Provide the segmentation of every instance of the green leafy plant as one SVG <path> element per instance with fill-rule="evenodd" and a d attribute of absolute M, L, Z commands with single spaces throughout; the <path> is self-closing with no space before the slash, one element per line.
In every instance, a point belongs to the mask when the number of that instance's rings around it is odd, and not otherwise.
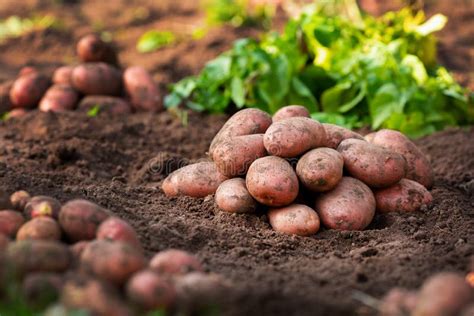
<path fill-rule="evenodd" d="M 34 30 L 46 29 L 51 28 L 60 28 L 61 24 L 59 20 L 55 17 L 51 15 L 46 15 L 42 16 L 36 16 L 29 18 L 21 18 L 17 16 L 11 16 L 3 20 L 0 20 L 0 41 L 10 38 L 20 37 L 25 34 Z"/>
<path fill-rule="evenodd" d="M 173 44 L 178 40 L 175 34 L 169 31 L 150 30 L 143 34 L 139 39 L 137 43 L 137 50 L 142 53 L 147 53 L 152 52 L 164 47 L 169 46 Z"/>

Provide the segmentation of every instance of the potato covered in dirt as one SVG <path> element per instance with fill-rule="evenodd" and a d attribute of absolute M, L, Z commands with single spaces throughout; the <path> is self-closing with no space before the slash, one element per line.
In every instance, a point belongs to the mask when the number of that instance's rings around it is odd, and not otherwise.
<path fill-rule="evenodd" d="M 294 204 L 282 208 L 270 209 L 267 214 L 271 225 L 274 230 L 281 233 L 303 236 L 309 236 L 314 234 L 320 229 L 320 222 L 319 217 L 315 211 L 306 205 L 298 204 Z"/>
<path fill-rule="evenodd" d="M 87 95 L 107 95 L 114 96 L 119 94 L 121 90 L 121 73 L 117 68 L 102 62 L 96 63 L 87 63 L 76 66 L 72 73 L 72 84 L 75 89 Z"/>
<path fill-rule="evenodd" d="M 18 212 L 11 210 L 3 210 L 1 211 L 0 212 L 0 234 L 3 234 L 10 237 L 15 237 L 15 236 L 17 232 L 24 223 L 25 221 L 24 217 Z"/>
<path fill-rule="evenodd" d="M 51 82 L 49 78 L 37 72 L 33 72 L 22 76 L 16 79 L 10 91 L 10 100 L 12 103 L 13 107 L 26 108 L 31 108 L 37 106 L 39 102 L 49 87 Z"/>
<path fill-rule="evenodd" d="M 72 74 L 74 67 L 75 66 L 61 66 L 54 71 L 53 75 L 52 80 L 54 84 L 64 84 L 71 85 L 72 83 Z"/>
<path fill-rule="evenodd" d="M 94 34 L 90 34 L 81 38 L 78 42 L 76 47 L 76 51 L 78 56 L 81 61 L 86 62 L 103 62 L 111 64 L 116 65 L 118 64 L 117 55 L 112 46 L 108 43 L 103 41 L 98 35 Z"/>
<path fill-rule="evenodd" d="M 228 177 L 234 177 L 246 174 L 248 169 L 253 161 L 266 155 L 267 153 L 263 143 L 263 134 L 253 134 L 251 135 L 246 135 L 230 138 L 218 144 L 215 148 L 213 152 L 212 158 L 215 163 L 218 170 L 224 175 Z"/>
<path fill-rule="evenodd" d="M 163 181 L 162 189 L 167 196 L 176 196 L 183 195 L 193 197 L 203 197 L 215 193 L 220 184 L 228 178 L 219 172 L 214 162 L 205 161 L 189 165 L 188 165 L 173 172 Z"/>
<path fill-rule="evenodd" d="M 79 97 L 78 93 L 73 89 L 73 87 L 67 84 L 55 84 L 48 89 L 39 104 L 39 110 L 45 112 L 51 111 L 52 112 L 59 112 L 70 111 L 74 110 L 77 104 Z"/>
<path fill-rule="evenodd" d="M 30 199 L 28 203 L 26 204 L 24 212 L 27 218 L 30 219 L 35 217 L 39 217 L 44 216 L 51 217 L 57 219 L 61 210 L 61 206 L 60 202 L 56 199 L 51 197 L 45 196 L 35 196 Z"/>
<path fill-rule="evenodd" d="M 427 157 L 408 137 L 397 131 L 384 129 L 366 136 L 367 141 L 373 144 L 378 145 L 400 154 L 406 159 L 407 165 L 407 169 L 406 178 L 417 182 L 429 189 L 433 183 L 433 173 L 431 165 Z"/>
<path fill-rule="evenodd" d="M 323 122 L 323 126 L 326 132 L 326 140 L 325 147 L 336 149 L 343 140 L 352 138 L 357 139 L 363 140 L 364 138 L 363 136 L 355 132 L 343 127 L 334 124 L 324 123 Z"/>
<path fill-rule="evenodd" d="M 129 96 L 134 109 L 140 111 L 155 111 L 153 112 L 161 111 L 163 108 L 158 87 L 151 76 L 143 67 L 138 66 L 134 66 L 126 69 L 123 75 L 124 86 Z"/>
<path fill-rule="evenodd" d="M 319 192 L 329 191 L 336 186 L 342 177 L 344 161 L 341 155 L 336 150 L 329 148 L 316 148 L 303 155 L 299 160 L 296 167 L 296 172 L 303 186 L 312 191 Z"/>
<path fill-rule="evenodd" d="M 108 240 L 125 242 L 135 246 L 141 249 L 141 244 L 139 240 L 138 236 L 134 229 L 125 221 L 119 218 L 115 217 L 110 217 L 102 222 L 98 228 L 96 234 L 96 238 L 100 240 L 103 239 Z"/>
<path fill-rule="evenodd" d="M 61 240 L 61 230 L 57 222 L 53 219 L 49 217 L 36 217 L 25 223 L 18 231 L 16 237 L 17 240 L 35 239 L 36 240 Z"/>
<path fill-rule="evenodd" d="M 375 203 L 375 199 L 373 194 L 369 187 L 362 182 L 354 178 L 348 177 L 343 177 L 336 187 L 331 191 L 320 194 L 316 199 L 315 204 L 315 208 L 323 224 L 329 228 L 339 230 L 363 230 L 370 224 L 374 216 L 376 207 Z"/>
<path fill-rule="evenodd" d="M 150 261 L 149 266 L 152 270 L 156 272 L 161 274 L 176 275 L 189 273 L 195 271 L 204 271 L 200 261 L 197 257 L 185 251 L 177 249 L 169 249 L 160 252 L 154 255 Z"/>
<path fill-rule="evenodd" d="M 411 315 L 417 303 L 418 295 L 416 291 L 411 291 L 406 289 L 400 288 L 393 288 L 382 298 L 380 306 L 380 316 L 394 316 Z"/>
<path fill-rule="evenodd" d="M 296 157 L 311 149 L 321 146 L 326 142 L 326 135 L 323 126 L 318 122 L 310 118 L 302 117 L 292 117 L 275 122 L 266 130 L 264 137 L 264 145 L 268 153 L 272 155 L 287 158 Z"/>
<path fill-rule="evenodd" d="M 14 192 L 10 197 L 10 201 L 14 209 L 19 210 L 17 211 L 23 212 L 25 208 L 27 203 L 31 200 L 31 196 L 28 192 L 23 190 L 21 190 Z"/>
<path fill-rule="evenodd" d="M 66 235 L 71 241 L 90 240 L 95 238 L 97 229 L 102 222 L 109 217 L 108 212 L 104 209 L 96 204 L 86 200 L 79 199 L 75 200 L 71 200 L 63 205 L 59 217 L 59 223 Z"/>
<path fill-rule="evenodd" d="M 215 201 L 217 205 L 221 210 L 232 213 L 254 213 L 257 207 L 257 203 L 250 193 L 247 191 L 245 180 L 241 178 L 234 178 L 225 181 L 221 183 L 217 190 L 215 194 Z"/>
<path fill-rule="evenodd" d="M 57 273 L 38 272 L 27 275 L 22 284 L 22 294 L 28 304 L 39 309 L 43 309 L 55 301 L 59 298 L 63 283 L 63 277 Z"/>
<path fill-rule="evenodd" d="M 249 168 L 246 178 L 246 185 L 247 189 L 254 199 L 265 205 L 276 207 L 288 205 L 292 203 L 298 195 L 299 187 L 298 179 L 295 172 L 289 163 L 282 158 L 274 156 L 269 156 L 255 160 Z"/>
<path fill-rule="evenodd" d="M 273 116 L 272 118 L 274 123 L 275 122 L 292 117 L 310 117 L 310 114 L 307 108 L 303 106 L 299 105 L 289 105 L 284 107 L 283 107 L 276 112 Z"/>
<path fill-rule="evenodd" d="M 392 186 L 374 191 L 376 202 L 377 211 L 382 213 L 393 212 L 412 212 L 417 211 L 424 205 L 429 205 L 433 199 L 431 193 L 422 185 L 417 182 L 407 179 L 401 179 L 399 182 Z"/>
<path fill-rule="evenodd" d="M 346 139 L 340 143 L 337 149 L 344 158 L 344 164 L 345 168 L 351 176 L 360 180 L 369 186 L 375 188 L 379 188 L 388 187 L 398 182 L 405 176 L 406 170 L 406 162 L 402 155 L 388 150 L 384 148 L 367 142 L 363 140 L 355 139 Z"/>
<path fill-rule="evenodd" d="M 105 113 L 110 115 L 114 115 L 131 114 L 132 110 L 130 103 L 124 99 L 118 97 L 104 96 L 91 95 L 83 98 L 80 102 L 78 106 L 78 110 L 82 112 L 88 112 L 94 108 L 97 108 L 97 114 Z"/>
<path fill-rule="evenodd" d="M 176 297 L 176 292 L 173 285 L 169 279 L 150 270 L 144 270 L 139 272 L 138 272 L 131 277 L 126 286 L 126 293 L 129 300 L 140 307 L 145 310 L 164 309 L 168 309 L 171 305 L 175 303 Z"/>

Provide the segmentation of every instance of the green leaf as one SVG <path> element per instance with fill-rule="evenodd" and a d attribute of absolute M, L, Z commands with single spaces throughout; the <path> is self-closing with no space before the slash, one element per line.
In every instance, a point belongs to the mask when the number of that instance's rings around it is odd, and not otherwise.
<path fill-rule="evenodd" d="M 347 102 L 339 107 L 339 112 L 341 113 L 345 113 L 351 110 L 355 107 L 363 100 L 366 95 L 367 91 L 366 85 L 363 85 L 358 89 L 359 91 L 355 97 L 351 100 L 348 102 Z"/>
<path fill-rule="evenodd" d="M 245 91 L 244 84 L 241 78 L 237 77 L 233 77 L 231 84 L 231 93 L 233 102 L 236 104 L 238 108 L 242 108 L 245 104 Z"/>
<path fill-rule="evenodd" d="M 87 116 L 91 117 L 95 117 L 99 114 L 101 109 L 101 105 L 100 104 L 96 104 L 87 111 Z"/>
<path fill-rule="evenodd" d="M 403 59 L 401 64 L 410 68 L 412 77 L 416 80 L 416 82 L 420 85 L 424 84 L 428 78 L 428 75 L 425 67 L 423 63 L 417 56 L 409 54 L 407 54 Z"/>
<path fill-rule="evenodd" d="M 203 75 L 204 75 L 205 80 L 215 82 L 217 85 L 226 80 L 230 77 L 231 71 L 232 58 L 230 56 L 222 55 L 217 58 L 207 63 L 205 67 Z"/>
<path fill-rule="evenodd" d="M 350 82 L 342 82 L 329 89 L 324 91 L 321 97 L 321 104 L 324 111 L 331 113 L 335 113 L 339 111 L 339 107 L 344 101 L 344 93 L 350 90 L 352 86 Z"/>
<path fill-rule="evenodd" d="M 420 25 L 416 28 L 416 32 L 421 35 L 424 36 L 428 35 L 432 33 L 440 30 L 443 29 L 447 22 L 447 17 L 441 14 L 435 14 L 427 21 L 421 25 Z"/>
<path fill-rule="evenodd" d="M 309 89 L 298 77 L 293 77 L 291 84 L 291 90 L 295 92 L 295 95 L 289 100 L 288 104 L 300 104 L 306 106 L 311 113 L 319 109 L 318 103 L 316 99 Z"/>
<path fill-rule="evenodd" d="M 396 86 L 392 83 L 387 83 L 380 88 L 375 95 L 373 99 L 369 101 L 369 108 L 372 120 L 371 128 L 375 129 L 381 127 L 384 122 L 394 113 L 402 113 L 405 102 Z"/>
<path fill-rule="evenodd" d="M 177 41 L 175 34 L 169 31 L 164 31 L 150 30 L 142 35 L 139 39 L 137 43 L 137 50 L 141 53 L 147 53 L 152 52 L 169 45 L 173 44 Z"/>
<path fill-rule="evenodd" d="M 164 100 L 164 104 L 166 108 L 171 108 L 176 107 L 182 102 L 182 98 L 176 93 L 174 92 L 167 95 L 166 96 Z"/>

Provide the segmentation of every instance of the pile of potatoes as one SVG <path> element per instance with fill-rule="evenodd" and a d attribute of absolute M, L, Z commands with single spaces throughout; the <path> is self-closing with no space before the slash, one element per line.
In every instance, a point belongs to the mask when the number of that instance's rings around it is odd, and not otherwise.
<path fill-rule="evenodd" d="M 90 34 L 80 39 L 76 48 L 80 64 L 63 66 L 56 69 L 52 75 L 41 73 L 32 67 L 23 67 L 15 80 L 5 82 L 0 85 L 0 113 L 7 113 L 7 117 L 18 117 L 23 115 L 29 110 L 37 108 L 41 111 L 61 112 L 77 110 L 87 112 L 94 107 L 98 108 L 99 113 L 116 114 L 126 114 L 136 111 L 162 111 L 162 105 L 158 88 L 150 74 L 144 68 L 137 66 L 131 66 L 122 71 L 119 67 L 117 55 L 111 44 L 103 41 L 96 35 Z"/>
<path fill-rule="evenodd" d="M 42 311 L 48 308 L 55 310 L 85 310 L 95 315 L 134 315 L 153 310 L 188 312 L 214 302 L 228 283 L 219 276 L 205 272 L 201 263 L 193 254 L 177 249 L 169 249 L 157 253 L 148 260 L 135 231 L 125 220 L 112 216 L 109 211 L 90 201 L 79 199 L 69 201 L 62 205 L 57 199 L 45 196 L 31 196 L 25 191 L 17 191 L 10 196 L 10 201 L 2 203 L 0 214 L 0 303 L 9 299 L 7 295 L 13 284 L 19 284 L 24 301 L 35 310 Z"/>
<path fill-rule="evenodd" d="M 170 174 L 163 182 L 162 188 L 167 196 L 184 195 L 194 197 L 203 197 L 214 194 L 217 206 L 224 211 L 234 213 L 254 213 L 261 205 L 267 212 L 270 224 L 278 232 L 306 236 L 315 234 L 320 228 L 321 222 L 326 228 L 340 230 L 363 230 L 371 223 L 376 212 L 414 212 L 433 201 L 429 189 L 433 184 L 433 175 L 429 160 L 414 143 L 398 131 L 383 130 L 363 136 L 345 128 L 331 124 L 322 124 L 312 118 L 304 106 L 292 105 L 281 108 L 272 118 L 267 112 L 256 109 L 245 109 L 238 112 L 229 119 L 215 137 L 210 145 L 209 154 L 210 159 L 186 166 Z"/>

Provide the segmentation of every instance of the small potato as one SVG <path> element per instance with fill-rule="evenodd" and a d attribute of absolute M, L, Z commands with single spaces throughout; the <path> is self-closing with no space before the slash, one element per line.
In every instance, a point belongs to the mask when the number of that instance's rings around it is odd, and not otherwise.
<path fill-rule="evenodd" d="M 357 133 L 346 128 L 342 127 L 332 124 L 326 123 L 322 123 L 323 126 L 326 132 L 326 137 L 327 135 L 325 146 L 331 148 L 336 149 L 343 140 L 352 138 L 357 139 L 363 140 L 364 138 L 363 136 Z"/>
<path fill-rule="evenodd" d="M 217 205 L 221 210 L 232 213 L 254 213 L 257 207 L 257 203 L 248 191 L 246 187 L 245 180 L 241 178 L 234 178 L 225 181 L 221 183 L 217 190 L 215 194 L 215 200 Z"/>
<path fill-rule="evenodd" d="M 267 129 L 272 123 L 272 119 L 269 114 L 258 109 L 248 108 L 239 111 L 230 117 L 214 138 L 211 143 L 209 150 L 210 157 L 212 157 L 215 147 L 221 142 L 233 137 L 245 135 L 265 133 Z"/>
<path fill-rule="evenodd" d="M 341 155 L 336 150 L 329 148 L 318 148 L 310 151 L 303 155 L 298 162 L 296 168 L 296 172 L 300 181 L 308 189 L 315 192 L 321 192 L 328 191 L 334 188 L 342 178 L 344 161 Z"/>
<path fill-rule="evenodd" d="M 139 240 L 138 236 L 134 229 L 125 221 L 119 218 L 115 217 L 110 217 L 102 222 L 98 228 L 96 234 L 96 238 L 100 240 L 104 239 L 106 240 L 119 241 L 123 242 L 128 243 L 141 249 L 141 244 Z"/>
<path fill-rule="evenodd" d="M 249 168 L 246 178 L 246 186 L 250 194 L 259 202 L 265 205 L 276 207 L 285 206 L 291 204 L 297 197 L 299 189 L 299 183 L 295 172 L 289 163 L 280 157 L 272 156 L 256 159 Z"/>
<path fill-rule="evenodd" d="M 396 184 L 387 188 L 376 190 L 374 192 L 377 210 L 382 213 L 395 212 L 414 212 L 419 210 L 424 205 L 429 205 L 433 199 L 431 193 L 422 185 L 417 182 L 407 179 L 403 179 Z"/>
<path fill-rule="evenodd" d="M 315 204 L 315 208 L 323 224 L 328 228 L 339 230 L 363 230 L 370 224 L 374 216 L 376 207 L 374 195 L 368 186 L 356 179 L 344 176 L 334 190 L 320 194 L 316 199 Z"/>
<path fill-rule="evenodd" d="M 275 122 L 292 117 L 305 117 L 309 118 L 310 114 L 307 108 L 303 106 L 299 105 L 289 105 L 284 107 L 283 107 L 276 112 L 273 116 L 273 122 Z"/>
<path fill-rule="evenodd" d="M 18 76 L 22 76 L 27 75 L 33 73 L 38 73 L 38 69 L 32 66 L 25 66 L 21 68 L 18 74 Z"/>
<path fill-rule="evenodd" d="M 298 204 L 293 204 L 282 208 L 272 209 L 268 210 L 268 218 L 273 229 L 278 232 L 291 235 L 308 236 L 313 235 L 320 229 L 320 222 L 319 217 L 315 211 L 306 205 Z"/>
<path fill-rule="evenodd" d="M 133 108 L 138 111 L 153 111 L 155 112 L 163 110 L 163 108 L 158 87 L 151 76 L 143 67 L 138 66 L 134 66 L 126 69 L 123 76 L 124 85 L 127 93 L 130 97 Z"/>
<path fill-rule="evenodd" d="M 61 66 L 54 71 L 52 80 L 54 84 L 63 84 L 72 85 L 72 74 L 74 67 L 75 66 Z"/>
<path fill-rule="evenodd" d="M 18 231 L 16 237 L 17 240 L 25 240 L 29 239 L 40 240 L 61 240 L 61 230 L 57 222 L 53 219 L 49 217 L 35 217 L 29 221 L 24 224 Z"/>
<path fill-rule="evenodd" d="M 412 315 L 417 316 L 454 316 L 459 314 L 465 306 L 467 306 L 474 298 L 474 291 L 467 283 L 462 276 L 455 273 L 447 272 L 443 272 L 435 275 L 426 280 L 420 290 L 416 306 Z"/>
<path fill-rule="evenodd" d="M 2 82 L 0 85 L 0 114 L 2 113 L 9 112 L 12 108 L 12 104 L 10 100 L 10 91 L 12 87 L 14 82 L 13 80 L 9 80 L 9 81 Z"/>
<path fill-rule="evenodd" d="M 185 251 L 176 249 L 169 249 L 160 252 L 154 255 L 149 264 L 149 267 L 154 271 L 161 274 L 175 275 L 184 274 L 192 272 L 197 271 L 203 272 L 204 271 L 200 261 L 197 257 Z"/>
<path fill-rule="evenodd" d="M 87 245 L 81 255 L 81 266 L 85 271 L 110 282 L 117 285 L 121 285 L 125 283 L 130 276 L 141 269 L 145 268 L 146 264 L 146 260 L 141 250 L 134 246 L 126 243 L 104 240 L 94 240 Z"/>
<path fill-rule="evenodd" d="M 15 81 L 10 91 L 10 100 L 12 103 L 13 107 L 22 108 L 32 108 L 38 105 L 39 102 L 43 96 L 50 85 L 50 79 L 42 74 L 35 72 L 18 77 Z"/>
<path fill-rule="evenodd" d="M 76 66 L 72 73 L 72 84 L 75 89 L 86 95 L 109 95 L 114 96 L 120 94 L 121 88 L 121 73 L 117 68 L 102 62 L 96 63 L 87 63 Z"/>
<path fill-rule="evenodd" d="M 215 163 L 217 168 L 222 175 L 229 177 L 234 177 L 246 174 L 248 169 L 253 161 L 267 155 L 263 142 L 263 134 L 253 134 L 251 135 L 245 135 L 227 139 L 228 140 L 223 141 L 216 146 L 213 152 L 212 158 Z"/>
<path fill-rule="evenodd" d="M 400 181 L 405 176 L 406 170 L 406 162 L 402 155 L 396 153 L 379 146 L 371 144 L 363 140 L 355 139 L 346 139 L 340 143 L 337 149 L 344 158 L 344 166 L 350 175 L 360 180 L 369 186 L 375 188 L 379 188 L 388 187 Z"/>
<path fill-rule="evenodd" d="M 0 234 L 3 234 L 9 237 L 15 237 L 15 236 L 17 232 L 24 223 L 25 221 L 24 217 L 18 212 L 11 210 L 3 210 L 1 211 L 0 212 Z"/>
<path fill-rule="evenodd" d="M 185 166 L 171 173 L 163 182 L 162 189 L 168 197 L 183 195 L 193 197 L 204 197 L 211 194 L 214 194 L 221 183 L 227 179 L 227 178 L 218 171 L 214 162 L 209 162 L 201 162 Z"/>
<path fill-rule="evenodd" d="M 385 295 L 381 301 L 380 308 L 380 316 L 396 316 L 411 315 L 417 303 L 418 295 L 416 291 L 411 291 L 406 289 L 400 288 L 393 288 Z"/>
<path fill-rule="evenodd" d="M 17 211 L 23 212 L 25 208 L 27 203 L 31 200 L 31 196 L 28 192 L 23 190 L 21 190 L 14 192 L 10 197 L 10 201 L 14 209 L 19 210 Z"/>
<path fill-rule="evenodd" d="M 70 251 L 74 260 L 76 261 L 80 260 L 82 253 L 87 246 L 91 241 L 79 241 L 69 246 Z"/>
<path fill-rule="evenodd" d="M 323 126 L 318 122 L 310 118 L 302 117 L 292 117 L 274 123 L 266 130 L 264 137 L 264 145 L 268 153 L 272 155 L 287 158 L 296 157 L 311 149 L 322 146 L 326 141 L 326 135 Z"/>
<path fill-rule="evenodd" d="M 61 112 L 70 111 L 74 110 L 77 104 L 79 97 L 78 93 L 70 85 L 64 84 L 55 84 L 48 89 L 39 104 L 39 110 L 45 112 L 51 111 L 52 112 Z"/>
<path fill-rule="evenodd" d="M 129 300 L 140 307 L 145 310 L 163 309 L 167 309 L 176 301 L 176 292 L 171 282 L 163 276 L 148 270 L 144 270 L 139 272 L 138 272 L 131 277 L 126 286 L 126 293 Z"/>
<path fill-rule="evenodd" d="M 63 279 L 60 274 L 54 273 L 37 272 L 27 275 L 22 284 L 22 294 L 29 306 L 33 306 L 39 309 L 43 309 L 58 299 L 60 295 L 63 283 Z"/>
<path fill-rule="evenodd" d="M 400 132 L 392 130 L 384 129 L 366 136 L 366 140 L 371 143 L 375 144 L 402 155 L 406 159 L 407 165 L 407 169 L 406 178 L 417 182 L 429 189 L 433 184 L 433 171 L 430 163 L 427 157 L 410 139 Z"/>
<path fill-rule="evenodd" d="M 45 196 L 35 196 L 30 199 L 28 203 L 26 204 L 24 212 L 27 218 L 30 219 L 36 217 L 47 216 L 56 219 L 58 218 L 61 208 L 60 202 L 56 199 L 51 197 Z"/>
<path fill-rule="evenodd" d="M 115 65 L 118 65 L 117 55 L 114 49 L 110 44 L 105 42 L 97 35 L 93 34 L 89 34 L 81 38 L 78 42 L 76 47 L 76 51 L 78 56 L 81 61 L 86 62 L 103 62 Z"/>
<path fill-rule="evenodd" d="M 102 96 L 90 95 L 92 96 L 87 96 L 82 99 L 78 106 L 78 110 L 82 112 L 87 112 L 93 108 L 98 107 L 99 114 L 104 113 L 111 115 L 115 115 L 130 114 L 132 110 L 131 106 L 128 101 L 118 97 Z"/>
<path fill-rule="evenodd" d="M 64 232 L 69 239 L 74 242 L 82 240 L 91 240 L 95 238 L 97 229 L 100 224 L 109 217 L 108 212 L 104 209 L 96 204 L 86 200 L 79 199 L 75 200 L 72 200 L 63 205 L 59 217 L 59 223 Z"/>

